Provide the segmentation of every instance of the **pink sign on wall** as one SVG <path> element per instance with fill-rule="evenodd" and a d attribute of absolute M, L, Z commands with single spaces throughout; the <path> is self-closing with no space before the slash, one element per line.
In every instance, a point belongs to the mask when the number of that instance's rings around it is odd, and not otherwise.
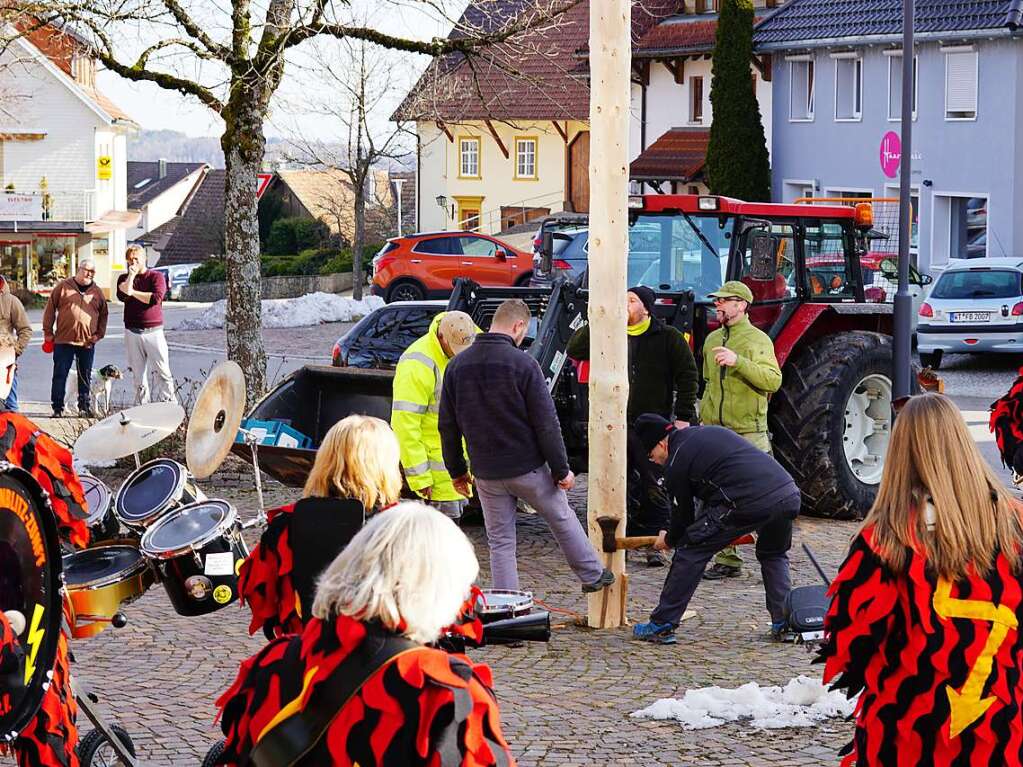
<path fill-rule="evenodd" d="M 886 177 L 891 178 L 895 178 L 898 174 L 901 161 L 901 140 L 899 134 L 893 131 L 888 131 L 883 137 L 880 146 L 879 154 L 881 168 Z"/>

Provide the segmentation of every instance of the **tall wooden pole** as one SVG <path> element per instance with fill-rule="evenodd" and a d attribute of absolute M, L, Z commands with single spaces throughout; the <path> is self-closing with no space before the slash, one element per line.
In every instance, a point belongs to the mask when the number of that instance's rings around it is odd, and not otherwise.
<path fill-rule="evenodd" d="M 628 145 L 631 53 L 629 0 L 590 0 L 590 95 L 589 306 L 590 340 L 588 513 L 589 535 L 600 552 L 601 531 L 595 521 L 598 516 L 610 516 L 619 520 L 617 536 L 624 536 L 625 522 L 626 439 L 625 422 L 628 393 L 626 315 L 628 236 L 627 206 L 628 184 Z M 617 577 L 614 586 L 588 597 L 588 622 L 591 627 L 610 628 L 624 624 L 627 588 L 624 551 L 601 555 Z"/>

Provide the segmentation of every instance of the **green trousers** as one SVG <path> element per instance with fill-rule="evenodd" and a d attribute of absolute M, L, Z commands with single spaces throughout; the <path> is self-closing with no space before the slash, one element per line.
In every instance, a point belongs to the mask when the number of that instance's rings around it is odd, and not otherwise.
<path fill-rule="evenodd" d="M 738 568 L 742 566 L 743 560 L 738 552 L 737 547 L 733 546 L 729 546 L 721 550 L 713 559 L 713 564 Z M 767 432 L 754 432 L 752 433 L 740 433 L 740 435 L 756 447 L 761 450 L 770 454 L 772 453 L 769 435 Z"/>

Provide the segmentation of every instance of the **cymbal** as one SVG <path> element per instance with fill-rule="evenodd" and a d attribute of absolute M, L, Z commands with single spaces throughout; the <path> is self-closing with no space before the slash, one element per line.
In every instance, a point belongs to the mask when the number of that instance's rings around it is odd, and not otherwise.
<path fill-rule="evenodd" d="M 174 432 L 183 421 L 185 413 L 183 407 L 176 403 L 159 402 L 142 404 L 111 415 L 86 429 L 77 439 L 73 451 L 75 458 L 96 461 L 111 460 L 127 456 L 141 451 L 158 443 Z"/>
<path fill-rule="evenodd" d="M 245 382 L 242 370 L 238 364 L 232 361 L 225 361 L 216 366 L 211 372 L 199 393 L 188 424 L 186 436 L 186 462 L 190 472 L 197 479 L 208 477 L 220 466 L 228 454 L 235 439 L 245 410 L 246 396 Z"/>

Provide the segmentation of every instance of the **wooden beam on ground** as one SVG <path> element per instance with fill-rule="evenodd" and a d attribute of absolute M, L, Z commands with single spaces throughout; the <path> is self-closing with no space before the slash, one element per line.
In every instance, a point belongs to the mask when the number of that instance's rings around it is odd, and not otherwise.
<path fill-rule="evenodd" d="M 438 129 L 442 130 L 445 135 L 450 143 L 454 143 L 454 136 L 443 121 L 437 119 L 436 124 Z"/>
<path fill-rule="evenodd" d="M 616 575 L 615 585 L 588 597 L 588 622 L 591 627 L 616 628 L 625 623 L 627 594 L 624 550 L 605 555 L 601 550 L 601 533 L 596 517 L 608 516 L 618 520 L 616 536 L 624 536 L 626 497 L 626 408 L 628 396 L 626 317 L 628 230 L 627 207 L 628 183 L 628 153 L 631 77 L 630 0 L 605 0 L 590 3 L 590 112 L 589 291 L 588 316 L 591 327 L 591 369 L 589 381 L 589 426 L 588 525 L 590 538 L 605 563 Z"/>
<path fill-rule="evenodd" d="M 488 118 L 485 123 L 495 141 L 506 159 L 509 159 L 509 150 L 504 144 L 492 123 Z"/>
<path fill-rule="evenodd" d="M 566 144 L 568 143 L 567 122 L 565 127 L 563 128 L 558 121 L 554 120 L 552 124 L 555 129 L 562 138 L 564 143 Z"/>

